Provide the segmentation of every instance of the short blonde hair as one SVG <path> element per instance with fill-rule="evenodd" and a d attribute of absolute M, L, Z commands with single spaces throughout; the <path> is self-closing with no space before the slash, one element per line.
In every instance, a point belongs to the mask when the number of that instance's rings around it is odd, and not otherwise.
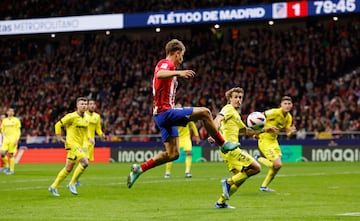
<path fill-rule="evenodd" d="M 230 102 L 230 98 L 231 98 L 233 93 L 235 92 L 244 94 L 244 89 L 239 87 L 236 87 L 231 89 L 227 91 L 226 91 L 225 95 L 228 102 Z"/>
<path fill-rule="evenodd" d="M 173 39 L 171 40 L 167 43 L 165 47 L 166 55 L 167 56 L 172 54 L 176 52 L 176 51 L 180 51 L 185 53 L 186 49 L 184 45 L 180 40 L 176 39 Z"/>

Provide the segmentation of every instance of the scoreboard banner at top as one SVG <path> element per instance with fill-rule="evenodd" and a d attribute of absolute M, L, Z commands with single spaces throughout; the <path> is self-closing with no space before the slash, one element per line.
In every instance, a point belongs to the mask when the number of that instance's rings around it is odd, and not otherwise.
<path fill-rule="evenodd" d="M 141 13 L 121 14 L 123 13 L 113 14 L 92 15 L 28 19 L 8 20 L 0 20 L 0 35 L 9 35 L 30 34 L 49 33 L 87 31 L 152 27 L 169 26 L 195 24 L 212 23 L 219 23 L 245 21 L 260 20 L 299 18 L 313 16 L 332 15 L 356 13 L 360 13 L 360 0 L 326 0 L 324 1 L 317 0 L 313 1 L 296 1 L 275 3 L 271 4 L 242 6 L 236 7 L 212 8 L 193 10 L 186 10 L 155 12 Z"/>
<path fill-rule="evenodd" d="M 355 13 L 360 13 L 360 0 L 328 0 L 322 1 L 318 1 L 300 1 L 282 2 L 270 4 L 220 8 L 213 8 L 194 10 L 188 10 L 170 11 L 146 13 L 124 14 L 124 28 L 161 26 L 193 24 L 224 22 L 249 21 L 254 20 L 279 19 L 298 18 L 313 16 L 332 15 Z"/>
<path fill-rule="evenodd" d="M 324 1 L 308 1 L 310 2 L 302 1 L 292 2 L 272 3 L 272 19 L 279 19 L 292 18 L 312 16 L 323 15 L 339 14 L 346 13 L 352 13 L 359 12 L 360 2 L 359 0 L 328 0 Z"/>

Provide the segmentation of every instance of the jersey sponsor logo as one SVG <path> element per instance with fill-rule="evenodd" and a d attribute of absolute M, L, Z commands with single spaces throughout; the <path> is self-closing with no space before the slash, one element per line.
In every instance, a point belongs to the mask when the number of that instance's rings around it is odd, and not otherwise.
<path fill-rule="evenodd" d="M 87 126 L 77 125 L 76 128 L 87 128 Z"/>

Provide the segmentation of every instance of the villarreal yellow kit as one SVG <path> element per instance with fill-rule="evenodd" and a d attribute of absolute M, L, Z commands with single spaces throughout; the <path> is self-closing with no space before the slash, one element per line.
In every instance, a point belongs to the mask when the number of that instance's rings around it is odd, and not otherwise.
<path fill-rule="evenodd" d="M 190 127 L 194 134 L 194 136 L 199 136 L 199 134 L 196 126 L 194 122 L 192 121 L 190 121 L 185 127 L 179 126 L 178 125 L 179 139 L 180 148 L 183 148 L 185 152 L 186 151 L 192 151 L 192 143 L 190 129 Z"/>
<path fill-rule="evenodd" d="M 2 151 L 7 152 L 15 155 L 17 151 L 17 142 L 19 141 L 21 133 L 21 123 L 19 119 L 15 117 L 8 117 L 3 119 L 1 129 L 2 134 L 3 132 L 3 136 Z"/>
<path fill-rule="evenodd" d="M 82 150 L 85 146 L 85 140 L 91 137 L 90 132 L 88 129 L 89 123 L 89 116 L 85 114 L 81 117 L 76 111 L 71 113 L 66 114 L 63 118 L 55 124 L 55 134 L 61 134 L 61 128 L 64 127 L 66 128 L 66 137 L 65 148 L 67 152 L 67 160 L 75 162 L 82 158 L 87 157 L 85 152 Z"/>
<path fill-rule="evenodd" d="M 221 133 L 226 140 L 235 143 L 239 143 L 239 131 L 244 128 L 246 128 L 246 126 L 242 120 L 239 113 L 231 104 L 226 104 L 221 110 L 219 114 L 223 116 L 224 118 L 221 123 L 220 130 Z M 239 148 L 237 148 L 231 151 L 230 151 L 225 154 L 219 151 L 221 155 L 228 167 L 230 171 L 235 170 L 242 171 L 243 167 L 247 167 L 253 163 L 254 159 L 252 156 L 245 151 Z"/>
<path fill-rule="evenodd" d="M 100 136 L 104 135 L 103 134 L 103 132 L 101 128 L 101 118 L 99 114 L 95 112 L 90 112 L 88 111 L 84 113 L 89 116 L 89 128 L 90 138 L 93 138 L 95 141 L 95 133 Z M 85 148 L 84 150 L 87 155 L 89 160 L 93 161 L 94 159 L 94 148 L 95 144 L 89 141 L 89 139 L 86 139 L 85 142 Z"/>
<path fill-rule="evenodd" d="M 261 133 L 259 136 L 258 144 L 259 148 L 262 153 L 268 160 L 273 161 L 282 156 L 281 150 L 277 139 L 279 134 L 275 133 L 268 133 L 264 132 L 266 133 Z M 290 128 L 292 124 L 292 117 L 290 113 L 287 113 L 285 116 L 280 108 L 274 108 L 266 111 L 265 110 L 266 121 L 265 128 L 272 126 L 274 126 L 281 130 L 288 128 Z"/>

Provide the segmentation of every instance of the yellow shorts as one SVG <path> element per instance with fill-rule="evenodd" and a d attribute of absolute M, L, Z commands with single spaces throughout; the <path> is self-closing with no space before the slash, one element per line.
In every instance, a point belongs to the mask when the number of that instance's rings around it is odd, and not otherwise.
<path fill-rule="evenodd" d="M 180 148 L 183 148 L 185 152 L 186 151 L 192 151 L 192 144 L 191 140 L 185 140 L 187 141 L 180 140 Z"/>
<path fill-rule="evenodd" d="M 17 151 L 17 145 L 18 147 L 17 143 L 13 142 L 15 141 L 4 140 L 2 144 L 2 148 L 1 146 L 2 151 L 12 154 L 14 154 L 15 155 Z"/>
<path fill-rule="evenodd" d="M 265 157 L 266 158 L 271 161 L 273 161 L 277 159 L 282 156 L 281 150 L 279 144 L 277 140 L 269 140 L 259 139 L 258 142 L 258 146 L 260 150 Z"/>
<path fill-rule="evenodd" d="M 88 147 L 83 148 L 83 150 L 85 153 L 87 157 L 90 161 L 93 161 L 94 159 L 94 144 L 90 143 L 86 146 Z"/>
<path fill-rule="evenodd" d="M 79 147 L 74 147 L 70 148 L 66 148 L 67 153 L 67 157 L 66 157 L 68 161 L 72 162 L 76 162 L 83 158 L 87 157 L 85 151 L 84 153 L 83 148 Z"/>
<path fill-rule="evenodd" d="M 250 154 L 243 150 L 239 148 L 237 148 L 233 150 L 228 152 L 225 154 L 220 151 L 220 155 L 221 155 L 225 163 L 227 164 L 229 171 L 231 171 L 235 169 L 239 171 L 242 171 L 244 167 L 246 168 L 254 162 L 254 159 Z"/>

